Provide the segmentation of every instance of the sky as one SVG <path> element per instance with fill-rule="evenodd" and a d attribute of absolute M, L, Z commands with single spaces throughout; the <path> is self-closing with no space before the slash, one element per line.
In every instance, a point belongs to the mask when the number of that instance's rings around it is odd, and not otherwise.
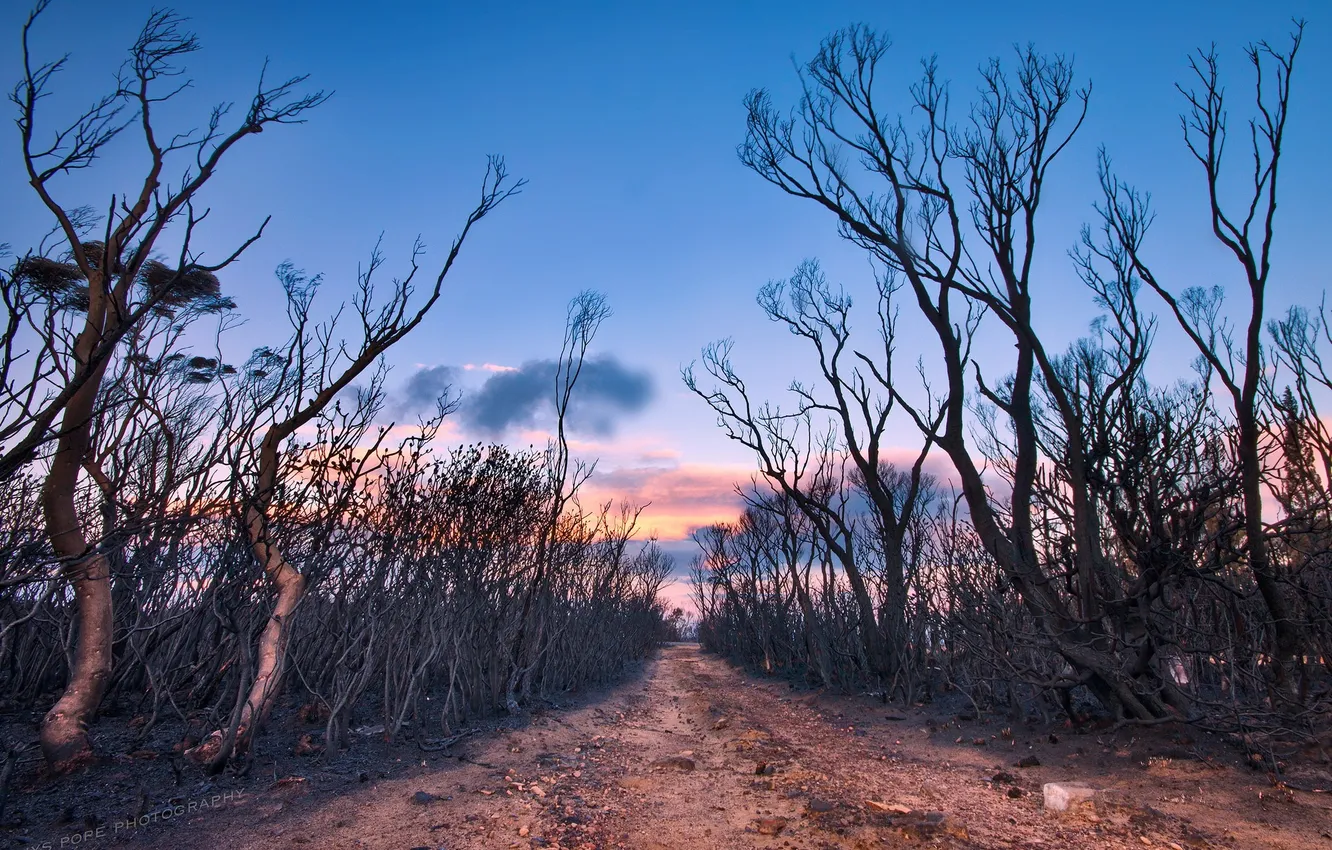
<path fill-rule="evenodd" d="M 544 390 L 559 351 L 567 302 L 582 289 L 604 292 L 614 313 L 597 335 L 575 413 L 574 451 L 600 462 L 587 495 L 652 501 L 642 520 L 685 565 L 691 528 L 736 515 L 732 485 L 753 473 L 753 459 L 722 435 L 706 407 L 685 389 L 678 374 L 710 340 L 734 338 L 738 368 L 759 396 L 779 400 L 792 377 L 809 377 L 810 360 L 753 302 L 757 288 L 811 257 L 869 306 L 874 278 L 862 253 L 840 241 L 825 214 L 772 188 L 737 161 L 747 91 L 768 87 L 779 105 L 794 104 L 798 85 L 793 63 L 809 59 L 827 33 L 861 21 L 893 37 L 882 90 L 902 104 L 924 56 L 936 55 L 960 105 L 975 91 L 978 64 L 1022 44 L 1074 56 L 1079 77 L 1094 84 L 1088 121 L 1056 170 L 1047 198 L 1039 266 L 1038 321 L 1052 339 L 1076 339 L 1096 313 L 1065 257 L 1097 200 L 1095 155 L 1103 144 L 1121 175 L 1152 194 L 1159 215 L 1149 244 L 1162 274 L 1179 285 L 1240 286 L 1235 269 L 1209 235 L 1201 174 L 1182 144 L 1178 120 L 1188 51 L 1216 43 L 1239 118 L 1252 84 L 1241 47 L 1258 38 L 1285 44 L 1292 17 L 1308 18 L 1285 154 L 1272 308 L 1315 303 L 1330 282 L 1324 255 L 1332 174 L 1324 159 L 1332 126 L 1326 93 L 1332 81 L 1332 4 L 1324 0 L 1125 0 L 1116 4 L 823 2 L 511 3 L 185 1 L 175 4 L 204 45 L 187 63 L 195 86 L 161 115 L 179 130 L 199 125 L 215 102 L 246 104 L 266 60 L 270 79 L 308 73 L 308 86 L 334 93 L 305 123 L 250 137 L 228 157 L 205 197 L 213 212 L 196 242 L 210 257 L 226 254 L 270 214 L 266 233 L 222 279 L 247 321 L 228 342 L 240 354 L 284 335 L 275 267 L 284 260 L 326 277 L 320 303 L 329 310 L 350 294 L 357 268 L 381 237 L 389 271 L 402 270 L 417 235 L 429 246 L 425 270 L 443 254 L 475 201 L 488 154 L 501 154 L 527 187 L 477 226 L 447 283 L 445 298 L 420 329 L 393 349 L 388 416 L 405 418 L 447 383 L 465 394 L 447 437 L 543 444 L 551 426 Z M 37 56 L 73 55 L 45 108 L 53 122 L 105 90 L 152 4 L 56 0 L 34 33 Z M 49 226 L 22 172 L 16 131 L 6 124 L 0 139 L 0 238 L 22 251 Z M 55 185 L 62 202 L 103 204 L 141 174 L 142 157 L 128 144 L 112 149 L 97 168 Z M 0 76 L 16 82 L 23 2 L 0 7 Z M 1178 378 L 1191 353 L 1166 326 L 1158 344 L 1161 379 Z M 919 328 L 906 327 L 902 346 L 926 345 Z M 902 452 L 912 451 L 914 435 L 902 429 Z"/>

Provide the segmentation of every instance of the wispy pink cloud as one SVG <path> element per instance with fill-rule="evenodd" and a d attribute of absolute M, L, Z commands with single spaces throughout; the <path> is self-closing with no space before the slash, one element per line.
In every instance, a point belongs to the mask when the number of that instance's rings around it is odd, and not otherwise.
<path fill-rule="evenodd" d="M 638 504 L 650 503 L 639 522 L 646 534 L 655 534 L 663 540 L 684 540 L 698 527 L 718 522 L 734 521 L 742 509 L 742 501 L 734 490 L 736 484 L 746 482 L 752 473 L 752 467 L 736 464 L 716 465 L 685 464 L 675 467 L 637 466 L 600 472 L 587 482 L 581 495 L 588 502 L 625 499 Z"/>

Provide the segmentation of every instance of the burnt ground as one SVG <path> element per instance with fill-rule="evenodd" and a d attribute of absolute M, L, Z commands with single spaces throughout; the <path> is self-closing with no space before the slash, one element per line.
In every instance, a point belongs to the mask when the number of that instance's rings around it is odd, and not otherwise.
<path fill-rule="evenodd" d="M 1332 794 L 1292 790 L 1247 767 L 1237 749 L 1185 727 L 1082 732 L 943 713 L 940 706 L 888 707 L 870 698 L 795 691 L 783 681 L 752 678 L 692 645 L 672 645 L 625 684 L 583 696 L 577 704 L 483 730 L 439 753 L 363 738 L 342 755 L 259 757 L 249 776 L 208 778 L 170 756 L 170 747 L 135 749 L 61 783 L 42 779 L 32 764 L 17 776 L 1 837 L 16 846 L 37 847 L 412 848 L 863 848 L 928 846 L 962 848 L 1332 848 Z M 1062 814 L 1043 810 L 1042 783 L 1077 780 L 1099 790 L 1094 803 Z M 1332 781 L 1326 764 L 1301 765 L 1304 783 L 1326 788 Z M 293 746 L 301 736 L 294 719 L 264 742 L 270 752 L 285 735 Z"/>

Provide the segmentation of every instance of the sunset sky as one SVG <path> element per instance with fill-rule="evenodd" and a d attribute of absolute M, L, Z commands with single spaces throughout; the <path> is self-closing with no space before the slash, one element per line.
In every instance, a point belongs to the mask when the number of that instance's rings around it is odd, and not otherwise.
<path fill-rule="evenodd" d="M 1332 6 L 1319 0 L 1079 3 L 711 2 L 629 3 L 276 2 L 177 2 L 205 46 L 188 64 L 196 87 L 162 117 L 181 130 L 201 124 L 215 101 L 246 102 L 267 56 L 270 78 L 309 73 L 309 85 L 335 93 L 306 123 L 245 140 L 206 194 L 213 211 L 197 244 L 216 256 L 229 251 L 270 213 L 270 229 L 223 280 L 247 322 L 228 342 L 236 357 L 284 334 L 274 267 L 285 260 L 325 277 L 325 308 L 348 296 L 357 269 L 382 233 L 390 270 L 401 269 L 418 233 L 431 249 L 425 268 L 446 249 L 476 197 L 488 153 L 502 154 L 527 189 L 480 224 L 449 281 L 444 302 L 418 331 L 393 350 L 389 417 L 409 418 L 447 383 L 465 392 L 447 437 L 542 444 L 549 433 L 550 360 L 558 356 L 566 302 L 583 288 L 604 291 L 615 313 L 598 335 L 574 421 L 575 451 L 601 463 L 587 495 L 652 501 L 643 518 L 685 565 L 689 530 L 736 514 L 731 486 L 752 474 L 753 460 L 719 433 L 708 410 L 683 387 L 678 372 L 712 339 L 734 337 L 739 368 L 760 397 L 778 399 L 793 376 L 809 377 L 809 360 L 784 331 L 768 323 L 753 303 L 757 287 L 815 256 L 868 307 L 874 278 L 862 254 L 838 240 L 831 221 L 812 206 L 786 197 L 738 164 L 735 148 L 744 136 L 743 96 L 754 87 L 770 87 L 778 104 L 792 105 L 799 89 L 792 60 L 805 61 L 833 29 L 860 21 L 893 35 L 883 90 L 903 104 L 922 57 L 937 53 L 959 116 L 975 88 L 977 64 L 1020 43 L 1074 55 L 1079 76 L 1094 83 L 1090 116 L 1049 187 L 1041 259 L 1041 319 L 1054 339 L 1074 340 L 1096 314 L 1066 257 L 1095 201 L 1097 147 L 1104 144 L 1122 176 L 1153 194 L 1159 215 L 1150 243 L 1162 271 L 1180 286 L 1241 283 L 1210 235 L 1200 172 L 1181 143 L 1178 119 L 1188 51 L 1215 41 L 1221 51 L 1236 123 L 1232 164 L 1243 173 L 1242 120 L 1252 86 L 1242 45 L 1262 37 L 1285 44 L 1292 16 L 1310 21 L 1296 79 L 1284 169 L 1273 305 L 1314 304 L 1330 282 L 1325 256 L 1332 170 L 1322 167 L 1332 123 L 1327 105 L 1332 76 Z M 74 54 L 46 114 L 67 115 L 105 89 L 152 3 L 56 0 L 35 36 L 39 56 Z M 0 139 L 0 239 L 24 250 L 48 228 L 17 157 L 19 135 L 8 124 Z M 102 205 L 139 175 L 137 150 L 117 149 L 95 169 L 57 184 L 62 201 Z M 17 47 L 26 3 L 5 3 L 0 11 L 0 62 L 10 84 L 20 75 Z M 1179 378 L 1192 355 L 1163 323 L 1156 378 Z M 902 451 L 910 453 L 916 437 L 902 428 Z M 906 327 L 903 349 L 925 338 Z"/>

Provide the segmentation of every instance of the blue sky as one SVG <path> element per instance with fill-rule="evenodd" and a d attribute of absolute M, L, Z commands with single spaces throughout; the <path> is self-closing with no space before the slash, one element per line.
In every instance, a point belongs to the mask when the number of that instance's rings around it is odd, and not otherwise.
<path fill-rule="evenodd" d="M 1053 337 L 1075 338 L 1094 314 L 1065 257 L 1095 198 L 1095 155 L 1104 143 L 1123 177 L 1152 192 L 1159 214 L 1151 244 L 1162 270 L 1180 285 L 1241 283 L 1208 232 L 1200 174 L 1180 142 L 1176 82 L 1185 79 L 1188 51 L 1216 41 L 1238 111 L 1250 91 L 1242 45 L 1259 37 L 1284 42 L 1293 16 L 1309 18 L 1286 148 L 1273 304 L 1314 303 L 1330 281 L 1323 249 L 1332 179 L 1324 158 L 1331 126 L 1326 91 L 1332 77 L 1332 5 L 1318 0 L 1078 3 L 487 3 L 189 2 L 175 4 L 204 42 L 188 65 L 197 87 L 167 117 L 184 129 L 201 121 L 216 100 L 246 101 L 266 56 L 273 76 L 309 73 L 310 85 L 336 92 L 305 124 L 253 137 L 227 163 L 206 197 L 214 210 L 199 244 L 221 254 L 270 213 L 270 230 L 223 281 L 249 321 L 232 343 L 240 353 L 282 333 L 273 268 L 284 259 L 325 276 L 328 303 L 349 292 L 356 268 L 382 233 L 391 268 L 419 233 L 439 256 L 473 202 L 488 154 L 500 152 L 529 187 L 487 219 L 469 241 L 438 312 L 392 353 L 395 386 L 423 367 L 452 367 L 466 390 L 495 373 L 463 364 L 519 367 L 558 355 L 565 303 L 582 288 L 603 290 L 615 311 L 597 339 L 596 352 L 653 384 L 649 403 L 583 434 L 582 450 L 602 456 L 606 483 L 658 502 L 646 521 L 678 535 L 694 503 L 699 521 L 728 511 L 724 483 L 749 468 L 749 459 L 716 431 L 709 413 L 681 387 L 677 370 L 714 338 L 735 337 L 738 362 L 759 392 L 773 397 L 810 366 L 783 331 L 766 322 L 752 300 L 759 286 L 813 256 L 868 304 L 871 280 L 864 257 L 841 243 L 820 211 L 782 195 L 740 166 L 734 151 L 744 132 L 743 96 L 753 87 L 769 87 L 780 104 L 794 102 L 793 58 L 807 59 L 830 30 L 861 21 L 893 35 L 885 91 L 905 93 L 923 55 L 936 54 L 960 104 L 975 90 L 977 64 L 1020 43 L 1075 55 L 1080 76 L 1094 83 L 1090 117 L 1056 174 L 1047 202 L 1040 315 Z M 36 34 L 39 54 L 74 53 L 49 114 L 81 105 L 108 82 L 151 4 L 57 0 Z M 17 161 L 17 131 L 0 133 L 0 240 L 25 248 L 47 227 Z M 134 150 L 114 149 L 98 169 L 56 187 L 70 203 L 102 203 L 137 173 Z M 25 11 L 17 1 L 0 10 L 0 67 L 16 81 L 18 33 Z M 1163 329 L 1164 373 L 1188 359 L 1188 351 Z M 531 439 L 539 428 L 511 432 L 514 441 Z"/>

